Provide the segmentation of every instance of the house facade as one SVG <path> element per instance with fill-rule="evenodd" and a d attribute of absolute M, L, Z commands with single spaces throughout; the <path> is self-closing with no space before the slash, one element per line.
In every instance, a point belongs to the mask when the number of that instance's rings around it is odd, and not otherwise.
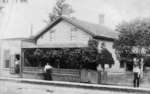
<path fill-rule="evenodd" d="M 4 76 L 8 77 L 13 75 L 10 75 L 15 73 L 14 67 L 15 69 L 15 59 L 19 57 L 20 57 L 21 51 L 21 46 L 22 40 L 26 39 L 24 38 L 10 38 L 6 39 L 1 39 L 0 42 L 0 76 Z"/>
<path fill-rule="evenodd" d="M 106 63 L 105 68 L 108 72 L 125 72 L 125 68 L 120 68 L 120 64 L 116 57 L 115 50 L 113 47 L 113 43 L 114 41 L 118 36 L 118 34 L 114 31 L 102 25 L 97 24 L 93 24 L 83 21 L 71 18 L 61 17 L 55 21 L 47 26 L 41 31 L 37 34 L 36 35 L 29 38 L 19 38 L 7 39 L 1 40 L 0 53 L 1 54 L 0 61 L 0 71 L 1 69 L 0 75 L 4 75 L 5 74 L 6 76 L 12 74 L 10 73 L 14 73 L 14 67 L 15 57 L 19 55 L 19 56 L 23 54 L 22 48 L 73 48 L 86 47 L 88 46 L 88 42 L 90 39 L 94 39 L 98 40 L 98 50 L 101 51 L 101 45 L 104 44 L 105 44 L 105 46 L 111 53 L 115 62 L 110 69 Z M 21 60 L 21 63 L 24 63 L 24 60 Z"/>
<path fill-rule="evenodd" d="M 31 38 L 30 37 L 30 42 L 24 41 L 23 44 L 22 48 L 66 48 L 85 47 L 89 46 L 88 45 L 88 41 L 91 39 L 95 39 L 98 40 L 98 50 L 101 51 L 101 45 L 104 44 L 105 44 L 105 46 L 111 53 L 115 62 L 115 63 L 110 69 L 106 63 L 105 68 L 108 72 L 124 72 L 125 70 L 124 68 L 120 68 L 120 64 L 116 57 L 115 50 L 113 47 L 113 43 L 114 41 L 118 36 L 118 34 L 114 31 L 102 25 L 97 24 L 93 24 L 83 21 L 72 18 L 60 17 L 54 22 L 49 25 L 36 35 Z"/>

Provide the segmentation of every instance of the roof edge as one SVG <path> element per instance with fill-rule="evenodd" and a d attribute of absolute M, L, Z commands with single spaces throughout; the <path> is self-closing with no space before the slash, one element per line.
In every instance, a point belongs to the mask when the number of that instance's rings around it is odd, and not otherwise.
<path fill-rule="evenodd" d="M 31 38 L 31 39 L 36 41 L 37 39 L 45 33 L 49 31 L 48 30 L 57 24 L 62 20 L 62 17 L 59 17 L 59 18 L 50 24 L 46 26 L 42 31 L 41 29 L 41 32 L 36 35 L 32 37 Z"/>
<path fill-rule="evenodd" d="M 92 38 L 100 40 L 106 40 L 112 42 L 116 40 L 117 39 L 111 38 L 109 38 L 101 36 L 95 36 Z"/>
<path fill-rule="evenodd" d="M 63 16 L 60 17 L 54 21 L 50 24 L 46 26 L 43 30 L 40 31 L 42 32 L 40 32 L 36 35 L 28 39 L 34 40 L 32 41 L 36 42 L 37 40 L 37 38 L 38 40 L 40 36 L 41 36 L 56 25 L 63 20 L 64 20 L 69 23 L 73 25 L 87 33 L 91 35 L 93 38 L 98 39 L 110 41 L 112 41 L 117 40 L 115 38 L 111 38 L 103 36 L 100 36 L 96 35 L 85 28 L 82 27 L 71 21 L 70 19 Z"/>

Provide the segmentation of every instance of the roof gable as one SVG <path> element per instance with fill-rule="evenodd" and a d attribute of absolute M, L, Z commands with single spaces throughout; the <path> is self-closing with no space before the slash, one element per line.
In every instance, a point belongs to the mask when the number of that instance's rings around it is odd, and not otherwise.
<path fill-rule="evenodd" d="M 40 32 L 36 35 L 30 38 L 36 41 L 38 38 L 47 32 L 56 25 L 63 20 L 73 25 L 74 26 L 75 26 L 80 29 L 89 34 L 93 37 L 99 39 L 109 40 L 112 41 L 118 37 L 118 33 L 117 33 L 110 29 L 104 26 L 96 24 L 94 24 L 87 22 L 71 18 L 61 17 L 59 18 L 55 21 L 50 24 Z"/>

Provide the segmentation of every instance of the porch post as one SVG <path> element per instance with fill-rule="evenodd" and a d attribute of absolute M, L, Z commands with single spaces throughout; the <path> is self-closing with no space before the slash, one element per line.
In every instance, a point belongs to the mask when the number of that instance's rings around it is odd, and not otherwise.
<path fill-rule="evenodd" d="M 24 61 L 24 55 L 25 49 L 23 48 L 21 48 L 21 56 L 20 69 L 20 77 L 23 78 L 23 73 Z"/>

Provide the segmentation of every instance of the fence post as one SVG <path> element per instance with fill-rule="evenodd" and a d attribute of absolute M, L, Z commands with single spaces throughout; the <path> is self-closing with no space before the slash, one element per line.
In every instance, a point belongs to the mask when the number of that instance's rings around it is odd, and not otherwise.
<path fill-rule="evenodd" d="M 21 48 L 21 56 L 20 69 L 20 77 L 22 78 L 23 77 L 23 73 L 24 61 L 24 55 L 25 49 Z"/>
<path fill-rule="evenodd" d="M 97 81 L 99 85 L 101 82 L 101 71 L 98 71 L 98 81 Z"/>

